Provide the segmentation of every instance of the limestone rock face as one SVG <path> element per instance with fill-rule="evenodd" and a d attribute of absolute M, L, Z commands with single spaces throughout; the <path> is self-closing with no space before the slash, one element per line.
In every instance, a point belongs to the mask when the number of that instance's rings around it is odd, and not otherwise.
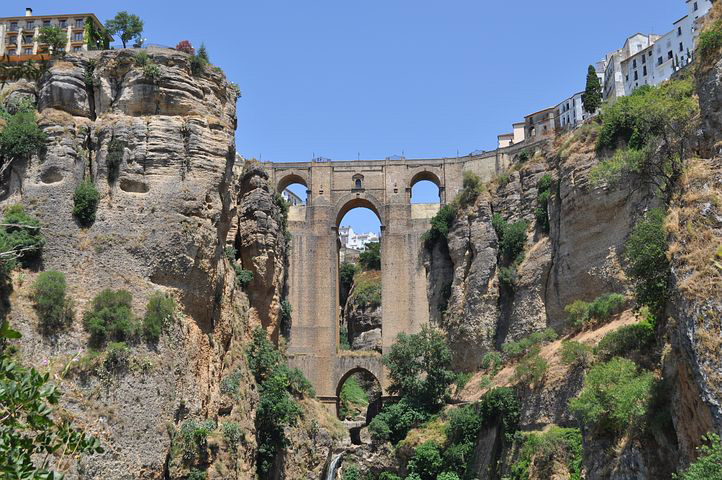
<path fill-rule="evenodd" d="M 358 293 L 359 287 L 355 282 L 349 294 L 348 299 L 344 308 L 343 317 L 346 324 L 348 335 L 348 339 L 352 350 L 373 350 L 381 352 L 382 340 L 382 304 L 368 303 L 359 300 Z M 361 278 L 363 282 L 369 281 L 377 284 L 380 288 L 380 276 L 374 272 L 361 272 L 357 278 Z"/>
<path fill-rule="evenodd" d="M 248 295 L 252 305 L 252 314 L 272 335 L 277 336 L 279 329 L 279 315 L 281 297 L 284 286 L 286 241 L 284 236 L 285 222 L 279 207 L 276 203 L 266 173 L 259 165 L 249 164 L 243 170 L 240 178 L 238 195 L 237 232 L 235 242 L 242 267 L 253 272 L 253 278 L 247 288 Z"/>
<path fill-rule="evenodd" d="M 50 337 L 39 335 L 38 320 L 28 300 L 35 272 L 27 272 L 28 278 L 15 278 L 8 319 L 23 334 L 19 350 L 24 363 L 48 370 L 64 394 L 61 408 L 100 439 L 107 453 L 87 458 L 67 478 L 156 479 L 164 478 L 172 436 L 187 419 L 216 419 L 222 403 L 218 385 L 226 369 L 237 368 L 246 373 L 243 341 L 249 327 L 247 299 L 233 284 L 233 277 L 222 253 L 227 231 L 231 225 L 235 114 L 235 95 L 223 75 L 210 69 L 196 77 L 191 76 L 186 57 L 177 52 L 149 52 L 164 74 L 153 86 L 172 98 L 188 98 L 179 85 L 194 84 L 203 93 L 191 99 L 195 108 L 155 110 L 142 117 L 131 107 L 147 101 L 138 91 L 128 88 L 119 74 L 124 68 L 129 78 L 139 73 L 130 50 L 68 55 L 64 61 L 53 63 L 37 83 L 24 81 L 4 85 L 2 95 L 38 97 L 38 122 L 49 138 L 47 150 L 41 157 L 14 163 L 0 183 L 0 207 L 20 202 L 41 224 L 46 240 L 41 269 L 63 271 L 76 309 L 76 319 L 68 329 Z M 102 362 L 59 376 L 66 366 L 83 358 L 89 343 L 80 318 L 94 296 L 104 288 L 125 289 L 133 295 L 133 313 L 142 318 L 149 295 L 159 290 L 176 298 L 180 313 L 158 345 L 132 344 L 129 369 L 105 375 Z M 82 229 L 72 215 L 74 190 L 84 178 L 93 180 L 101 195 L 94 225 Z M 240 478 L 249 478 L 254 470 L 254 438 L 250 432 L 232 462 Z M 247 404 L 226 414 L 248 432 L 253 431 L 253 395 L 245 385 L 240 393 Z M 123 92 L 124 102 L 106 103 L 94 109 L 93 97 L 100 97 L 85 76 L 92 71 L 92 85 L 113 85 Z M 109 161 L 111 141 L 119 153 Z"/>

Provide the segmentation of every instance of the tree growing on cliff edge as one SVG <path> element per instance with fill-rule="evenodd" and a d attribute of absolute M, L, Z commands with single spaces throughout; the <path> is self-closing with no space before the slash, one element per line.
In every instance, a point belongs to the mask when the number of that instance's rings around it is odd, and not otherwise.
<path fill-rule="evenodd" d="M 47 44 L 50 49 L 51 54 L 54 56 L 64 53 L 64 49 L 68 41 L 67 35 L 63 30 L 56 26 L 45 26 L 40 29 L 39 40 L 40 44 Z"/>
<path fill-rule="evenodd" d="M 594 66 L 589 65 L 587 75 L 585 92 L 582 96 L 582 102 L 585 111 L 589 113 L 594 114 L 601 105 L 602 99 L 602 92 L 600 83 Z"/>
<path fill-rule="evenodd" d="M 135 38 L 140 38 L 144 27 L 144 23 L 137 15 L 131 14 L 126 11 L 119 11 L 114 18 L 107 21 L 105 26 L 107 31 L 112 35 L 119 35 L 124 48 L 126 48 L 127 42 Z"/>

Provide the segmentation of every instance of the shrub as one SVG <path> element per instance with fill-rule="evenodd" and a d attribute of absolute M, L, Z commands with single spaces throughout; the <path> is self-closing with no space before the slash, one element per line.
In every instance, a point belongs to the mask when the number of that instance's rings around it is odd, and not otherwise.
<path fill-rule="evenodd" d="M 159 66 L 155 62 L 151 62 L 146 64 L 143 68 L 143 73 L 144 77 L 155 82 L 159 79 L 161 75 L 161 71 Z"/>
<path fill-rule="evenodd" d="M 389 442 L 396 444 L 405 438 L 409 430 L 420 425 L 429 418 L 429 414 L 420 408 L 411 405 L 404 399 L 395 403 L 385 405 L 379 414 L 375 416 L 369 425 L 369 432 L 372 438 L 376 442 Z"/>
<path fill-rule="evenodd" d="M 239 424 L 235 422 L 225 422 L 222 427 L 223 435 L 224 439 L 227 445 L 234 451 L 236 450 L 238 445 L 243 437 L 243 435 Z"/>
<path fill-rule="evenodd" d="M 446 426 L 446 436 L 448 444 L 475 444 L 480 430 L 482 426 L 482 422 L 481 418 L 473 406 L 467 405 L 450 411 L 448 424 Z"/>
<path fill-rule="evenodd" d="M 340 269 L 340 282 L 346 291 L 350 291 L 351 287 L 353 284 L 355 274 L 358 272 L 358 267 L 356 264 L 348 262 L 342 262 Z"/>
<path fill-rule="evenodd" d="M 399 476 L 393 473 L 389 472 L 381 472 L 378 478 L 378 480 L 402 480 Z"/>
<path fill-rule="evenodd" d="M 538 206 L 535 210 L 535 218 L 542 232 L 548 233 L 550 228 L 548 210 L 548 201 L 551 187 L 553 182 L 550 174 L 544 174 L 539 180 L 537 184 L 537 200 Z"/>
<path fill-rule="evenodd" d="M 512 266 L 499 267 L 498 275 L 500 286 L 504 289 L 511 291 L 515 290 L 518 274 L 516 265 L 510 265 Z"/>
<path fill-rule="evenodd" d="M 538 433 L 532 432 L 525 437 L 516 462 L 511 467 L 511 475 L 510 480 L 527 480 L 530 476 L 530 468 L 534 463 L 537 467 L 536 471 L 540 478 L 552 478 L 553 474 L 551 467 L 557 462 L 566 465 L 571 479 L 577 480 L 581 479 L 582 451 L 582 435 L 579 429 L 573 428 L 562 428 L 553 425 L 548 431 Z"/>
<path fill-rule="evenodd" d="M 697 50 L 701 55 L 702 59 L 706 62 L 715 57 L 722 46 L 722 20 L 718 19 L 705 28 L 699 35 L 697 46 Z"/>
<path fill-rule="evenodd" d="M 196 469 L 195 468 L 190 470 L 190 472 L 187 478 L 187 480 L 206 480 L 207 478 L 207 474 L 205 471 Z"/>
<path fill-rule="evenodd" d="M 532 348 L 541 344 L 556 340 L 557 336 L 555 330 L 551 328 L 548 328 L 539 332 L 535 332 L 517 341 L 513 341 L 505 342 L 502 346 L 502 350 L 509 358 L 516 358 L 529 353 Z"/>
<path fill-rule="evenodd" d="M 152 62 L 152 60 L 146 51 L 138 51 L 134 56 L 134 61 L 137 66 L 143 67 L 147 65 Z"/>
<path fill-rule="evenodd" d="M 442 333 L 428 326 L 424 326 L 419 333 L 410 335 L 403 333 L 398 335 L 388 354 L 384 356 L 383 362 L 389 370 L 389 391 L 409 400 L 413 405 L 417 405 L 430 411 L 434 411 L 441 404 L 449 386 L 454 381 L 454 374 L 451 368 L 451 352 Z"/>
<path fill-rule="evenodd" d="M 112 372 L 114 371 L 118 372 L 127 370 L 130 357 L 130 351 L 125 342 L 110 342 L 107 346 L 106 356 L 104 363 L 105 369 Z"/>
<path fill-rule="evenodd" d="M 520 263 L 523 257 L 523 251 L 526 240 L 527 221 L 519 220 L 511 224 L 504 220 L 499 213 L 495 213 L 492 219 L 492 224 L 496 232 L 499 243 L 499 250 L 508 263 Z"/>
<path fill-rule="evenodd" d="M 34 306 L 44 331 L 50 332 L 68 325 L 72 322 L 73 316 L 73 308 L 71 299 L 66 297 L 66 281 L 63 273 L 55 271 L 47 271 L 39 274 L 36 279 L 33 285 L 33 298 Z"/>
<path fill-rule="evenodd" d="M 380 242 L 372 242 L 367 244 L 365 250 L 360 253 L 359 258 L 359 262 L 365 270 L 381 270 L 381 261 Z"/>
<path fill-rule="evenodd" d="M 684 480 L 722 480 L 722 441 L 720 441 L 720 436 L 714 433 L 710 433 L 701 437 L 704 444 L 697 448 L 698 454 L 697 460 L 692 463 L 680 476 L 674 476 L 675 479 Z"/>
<path fill-rule="evenodd" d="M 381 305 L 382 299 L 382 289 L 381 280 L 379 276 L 370 275 L 363 273 L 356 275 L 354 284 L 353 295 L 353 302 L 361 308 L 375 307 Z"/>
<path fill-rule="evenodd" d="M 413 458 L 408 462 L 407 469 L 410 474 L 416 474 L 422 480 L 436 480 L 437 475 L 439 475 L 443 467 L 443 463 L 439 446 L 433 441 L 429 441 L 422 444 L 415 449 Z"/>
<path fill-rule="evenodd" d="M 281 331 L 286 333 L 290 331 L 292 320 L 292 307 L 289 301 L 284 299 L 280 303 L 280 309 L 279 313 L 280 323 L 280 327 Z"/>
<path fill-rule="evenodd" d="M 653 374 L 643 370 L 639 371 L 635 363 L 626 359 L 615 357 L 608 362 L 599 364 L 591 368 L 584 378 L 584 386 L 579 395 L 569 401 L 569 407 L 571 411 L 578 415 L 585 424 L 592 425 L 601 430 L 619 433 L 637 424 L 646 414 L 654 382 Z"/>
<path fill-rule="evenodd" d="M 568 340 L 563 340 L 561 346 L 561 359 L 564 364 L 572 366 L 580 365 L 584 367 L 588 366 L 591 362 L 593 358 L 593 348 L 587 345 L 579 342 Z"/>
<path fill-rule="evenodd" d="M 117 139 L 113 138 L 109 143 L 107 148 L 106 163 L 108 171 L 108 179 L 111 184 L 118 178 L 120 171 L 120 166 L 122 162 L 125 148 L 125 144 Z"/>
<path fill-rule="evenodd" d="M 514 432 L 516 432 L 520 416 L 520 404 L 514 392 L 511 388 L 503 387 L 498 387 L 491 390 L 484 395 L 479 403 L 479 414 L 483 425 L 490 425 L 499 424 L 502 428 L 504 434 L 504 438 L 508 443 L 512 440 Z"/>
<path fill-rule="evenodd" d="M 431 242 L 432 243 L 440 239 L 446 239 L 456 216 L 456 207 L 451 204 L 446 204 L 439 209 L 439 210 L 430 221 L 432 227 L 424 235 L 424 239 L 427 243 Z"/>
<path fill-rule="evenodd" d="M 541 380 L 543 379 L 548 368 L 548 363 L 539 354 L 539 347 L 533 347 L 531 352 L 520 360 L 515 370 L 515 379 L 520 382 L 527 383 L 531 385 L 538 385 Z"/>
<path fill-rule="evenodd" d="M 239 266 L 240 265 L 233 265 L 235 273 L 236 284 L 243 288 L 247 287 L 253 279 L 254 276 L 252 270 L 246 270 Z"/>
<path fill-rule="evenodd" d="M 505 173 L 500 174 L 498 178 L 499 180 L 499 186 L 500 188 L 504 188 L 510 181 L 510 174 L 507 172 L 503 172 Z"/>
<path fill-rule="evenodd" d="M 460 478 L 456 473 L 450 472 L 443 472 L 436 477 L 436 480 L 460 480 Z"/>
<path fill-rule="evenodd" d="M 669 262 L 666 255 L 667 247 L 666 233 L 664 228 L 665 212 L 659 209 L 655 209 L 650 211 L 636 224 L 625 245 L 625 255 L 628 265 L 628 272 L 635 284 L 635 296 L 638 304 L 649 306 L 654 313 L 660 312 L 665 306 L 667 297 L 667 287 L 670 269 Z"/>
<path fill-rule="evenodd" d="M 83 322 L 85 328 L 91 335 L 91 344 L 101 345 L 108 339 L 119 341 L 133 340 L 137 331 L 136 322 L 131 310 L 132 298 L 130 293 L 124 290 L 103 289 L 93 300 L 90 309 L 84 313 Z"/>
<path fill-rule="evenodd" d="M 0 226 L 0 286 L 4 283 L 9 272 L 16 267 L 18 260 L 27 263 L 37 257 L 41 252 L 45 241 L 40 229 L 39 222 L 25 214 L 22 206 L 16 205 L 6 208 L 2 222 L 7 226 Z"/>
<path fill-rule="evenodd" d="M 490 370 L 492 376 L 496 375 L 503 367 L 503 362 L 502 357 L 500 353 L 496 351 L 491 351 L 484 354 L 481 363 L 481 367 L 486 370 Z"/>
<path fill-rule="evenodd" d="M 626 299 L 623 295 L 616 293 L 607 293 L 601 295 L 590 303 L 580 300 L 576 300 L 565 307 L 565 311 L 568 315 L 567 320 L 575 330 L 590 323 L 594 320 L 601 321 L 605 321 L 622 310 L 626 303 Z"/>
<path fill-rule="evenodd" d="M 152 343 L 157 343 L 161 334 L 173 319 L 176 308 L 175 300 L 171 297 L 159 292 L 152 294 L 149 299 L 146 307 L 146 311 L 143 320 L 143 332 L 146 339 Z"/>
<path fill-rule="evenodd" d="M 576 300 L 570 304 L 566 305 L 564 309 L 567 314 L 567 321 L 575 328 L 580 328 L 589 321 L 589 303 L 582 300 Z"/>
<path fill-rule="evenodd" d="M 177 441 L 181 449 L 183 461 L 187 464 L 191 464 L 197 459 L 205 455 L 208 444 L 208 436 L 216 427 L 215 423 L 211 420 L 206 420 L 202 422 L 193 419 L 189 419 L 182 423 L 178 437 L 173 442 Z"/>
<path fill-rule="evenodd" d="M 595 348 L 594 351 L 600 358 L 605 360 L 617 356 L 625 356 L 632 352 L 645 353 L 654 345 L 655 339 L 655 326 L 647 321 L 643 321 L 636 324 L 628 325 L 619 328 L 605 335 Z"/>
<path fill-rule="evenodd" d="M 209 60 L 206 48 L 202 43 L 198 51 L 190 60 L 190 68 L 193 75 L 196 76 L 201 74 L 209 64 Z"/>
<path fill-rule="evenodd" d="M 241 380 L 241 372 L 238 370 L 236 370 L 224 378 L 223 378 L 220 384 L 220 390 L 222 394 L 229 395 L 235 395 L 239 393 Z"/>
<path fill-rule="evenodd" d="M 98 191 L 92 181 L 86 179 L 75 189 L 74 196 L 74 203 L 73 214 L 78 220 L 81 225 L 86 226 L 92 225 L 96 218 L 96 213 L 100 196 Z"/>
<path fill-rule="evenodd" d="M 483 190 L 483 185 L 480 178 L 474 173 L 470 171 L 463 171 L 462 189 L 457 198 L 458 204 L 462 206 L 472 204 Z"/>
<path fill-rule="evenodd" d="M 35 113 L 30 111 L 19 111 L 13 115 L 5 117 L 6 123 L 4 127 L 0 132 L 0 160 L 2 160 L 2 164 L 17 159 L 29 159 L 32 155 L 36 155 L 41 153 L 45 147 L 48 139 L 47 135 L 36 123 Z"/>
<path fill-rule="evenodd" d="M 639 148 L 624 147 L 616 150 L 612 156 L 603 160 L 592 168 L 589 173 L 589 178 L 592 185 L 597 186 L 606 183 L 611 186 L 616 185 L 623 177 L 626 173 L 639 173 L 651 153 L 647 147 Z"/>
<path fill-rule="evenodd" d="M 192 45 L 188 40 L 182 40 L 176 45 L 175 49 L 182 52 L 186 53 L 190 55 L 195 55 L 195 50 Z"/>
<path fill-rule="evenodd" d="M 463 389 L 468 382 L 473 376 L 473 372 L 457 372 L 455 378 L 454 383 L 456 386 L 457 392 Z"/>
<path fill-rule="evenodd" d="M 519 162 L 523 163 L 524 162 L 528 161 L 531 157 L 530 153 L 528 149 L 524 149 L 519 153 L 518 158 Z"/>

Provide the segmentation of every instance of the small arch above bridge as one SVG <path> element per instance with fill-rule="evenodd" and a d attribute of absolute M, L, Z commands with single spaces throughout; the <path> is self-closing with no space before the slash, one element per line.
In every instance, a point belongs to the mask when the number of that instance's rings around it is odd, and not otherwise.
<path fill-rule="evenodd" d="M 280 193 L 284 191 L 289 185 L 296 184 L 300 184 L 304 186 L 308 189 L 309 185 L 306 172 L 292 172 L 283 175 L 277 182 L 276 187 L 276 192 Z"/>
<path fill-rule="evenodd" d="M 383 208 L 381 203 L 371 195 L 364 193 L 355 193 L 344 196 L 337 202 L 336 207 L 337 212 L 335 226 L 339 227 L 342 220 L 349 211 L 356 208 L 366 208 L 375 213 L 381 223 L 381 227 L 384 228 Z"/>

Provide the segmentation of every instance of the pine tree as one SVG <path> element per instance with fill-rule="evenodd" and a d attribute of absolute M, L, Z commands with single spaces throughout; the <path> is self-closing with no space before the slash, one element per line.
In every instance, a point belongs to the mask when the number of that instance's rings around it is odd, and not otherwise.
<path fill-rule="evenodd" d="M 602 98 L 601 86 L 594 66 L 590 65 L 588 68 L 585 91 L 582 97 L 583 106 L 585 111 L 592 114 L 596 112 L 599 107 L 601 106 Z"/>

